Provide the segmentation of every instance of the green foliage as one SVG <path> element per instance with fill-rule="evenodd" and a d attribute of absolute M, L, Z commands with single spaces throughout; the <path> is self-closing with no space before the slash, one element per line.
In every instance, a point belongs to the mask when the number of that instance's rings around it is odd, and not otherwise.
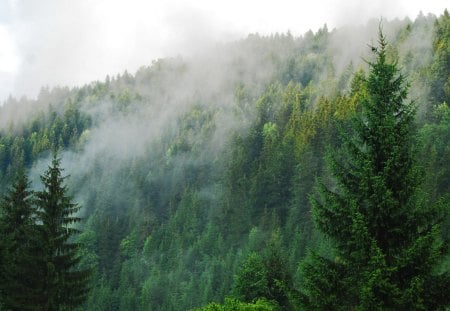
<path fill-rule="evenodd" d="M 420 130 L 420 139 L 423 146 L 423 150 L 421 154 L 421 160 L 428 172 L 433 172 L 433 174 L 427 174 L 425 181 L 425 184 L 427 192 L 433 201 L 436 201 L 440 195 L 450 193 L 450 177 L 449 166 L 447 165 L 447 161 L 450 156 L 450 146 L 448 143 L 450 140 L 450 109 L 448 105 L 444 103 L 437 106 L 433 114 L 435 121 L 434 123 L 424 125 Z"/>
<path fill-rule="evenodd" d="M 411 279 L 407 291 L 390 288 L 390 279 L 399 272 L 387 270 L 386 258 L 370 237 L 375 228 L 367 225 L 365 212 L 358 209 L 362 196 L 349 205 L 353 221 L 350 226 L 344 221 L 328 226 L 354 239 L 349 247 L 363 243 L 367 248 L 353 250 L 355 258 L 367 254 L 372 270 L 348 268 L 348 258 L 332 247 L 336 242 L 320 233 L 313 224 L 310 197 L 317 177 L 339 193 L 340 186 L 325 165 L 324 155 L 328 146 L 351 145 L 351 140 L 337 134 L 351 125 L 350 119 L 365 109 L 361 103 L 369 98 L 367 76 L 357 57 L 352 62 L 336 49 L 336 42 L 348 40 L 343 31 L 324 28 L 315 33 L 309 32 L 297 38 L 288 33 L 269 36 L 251 35 L 246 39 L 224 46 L 223 63 L 226 67 L 225 79 L 208 68 L 201 68 L 182 58 L 158 60 L 131 75 L 127 72 L 77 88 L 44 88 L 36 100 L 10 100 L 0 107 L 0 146 L 0 190 L 5 193 L 20 167 L 37 169 L 52 150 L 60 150 L 64 160 L 76 164 L 68 167 L 72 178 L 65 180 L 70 191 L 84 206 L 77 214 L 87 219 L 81 234 L 72 236 L 67 242 L 84 245 L 76 249 L 81 259 L 73 270 L 93 269 L 92 289 L 82 308 L 88 310 L 189 310 L 252 288 L 248 295 L 265 297 L 285 309 L 297 307 L 298 291 L 319 284 L 326 297 L 311 291 L 309 296 L 333 310 L 341 301 L 353 299 L 358 293 L 346 290 L 351 287 L 361 291 L 361 305 L 377 307 L 378 288 L 419 301 L 425 287 L 429 293 L 439 293 L 432 278 Z M 410 97 L 416 99 L 418 113 L 420 141 L 409 153 L 417 154 L 424 173 L 424 183 L 399 184 L 405 195 L 413 188 L 427 193 L 426 197 L 417 192 L 417 200 L 436 206 L 434 214 L 424 214 L 419 217 L 433 219 L 448 207 L 448 105 L 444 102 L 448 70 L 442 66 L 448 56 L 447 19 L 445 14 L 437 19 L 431 15 L 418 17 L 415 21 L 387 22 L 393 43 L 386 53 L 397 59 L 411 83 Z M 434 236 L 447 238 L 450 226 L 447 218 L 442 231 L 432 229 L 428 238 L 419 240 L 408 252 L 422 254 L 431 249 L 439 249 Z M 391 193 L 384 190 L 380 175 L 372 175 L 360 188 L 376 187 L 380 205 L 393 202 Z M 268 302 L 226 300 L 224 304 L 210 307 L 221 308 L 225 305 L 248 308 Z M 399 167 L 395 161 L 406 162 L 400 157 L 392 157 L 391 176 L 396 178 L 409 166 Z M 105 140 L 113 129 L 127 127 L 122 135 Z M 402 219 L 405 224 L 413 224 L 415 205 L 411 204 L 411 215 Z M 309 274 L 323 274 L 322 282 L 305 278 Z M 448 261 L 436 266 L 436 273 L 448 270 Z M 309 249 L 317 251 L 298 268 Z M 374 139 L 395 140 L 393 136 L 372 135 Z M 336 160 L 347 160 L 345 153 L 336 153 Z M 199 86 L 202 74 L 211 75 Z M 132 133 L 127 132 L 136 122 L 140 123 Z M 14 121 L 5 118 L 9 111 Z M 361 280 L 353 283 L 356 274 Z"/>
<path fill-rule="evenodd" d="M 44 155 L 46 155 L 52 150 L 58 150 L 62 148 L 77 148 L 79 139 L 86 128 L 90 126 L 92 122 L 90 118 L 81 112 L 79 107 L 80 103 L 75 103 L 70 99 L 65 102 L 62 113 L 57 113 L 57 111 L 50 105 L 46 114 L 42 112 L 36 114 L 30 122 L 25 125 L 19 135 L 13 130 L 5 131 L 0 129 L 0 176 L 6 177 L 0 183 L 0 190 L 4 189 L 7 185 L 5 181 L 14 179 L 15 174 L 23 166 L 27 167 Z"/>
<path fill-rule="evenodd" d="M 424 204 L 419 192 L 420 180 L 413 153 L 414 133 L 414 109 L 411 103 L 404 103 L 407 93 L 404 77 L 399 73 L 396 64 L 386 61 L 386 40 L 380 32 L 379 47 L 373 49 L 377 60 L 370 64 L 369 76 L 365 81 L 368 92 L 361 97 L 361 113 L 354 118 L 352 135 L 344 138 L 344 146 L 337 153 L 330 156 L 330 168 L 335 178 L 332 185 L 318 184 L 318 195 L 312 199 L 314 220 L 320 230 L 334 241 L 338 257 L 331 259 L 316 255 L 311 256 L 310 262 L 305 263 L 304 270 L 305 280 L 302 285 L 302 302 L 307 309 L 339 308 L 344 309 L 433 309 L 447 306 L 450 301 L 442 296 L 450 284 L 449 273 L 435 274 L 434 269 L 442 259 L 445 250 L 439 239 L 439 227 L 440 215 L 437 210 Z"/>
<path fill-rule="evenodd" d="M 203 308 L 195 309 L 197 311 L 274 311 L 279 309 L 275 305 L 265 300 L 258 300 L 253 303 L 244 303 L 234 299 L 229 298 L 225 298 L 225 304 L 211 303 L 204 307 Z"/>
<path fill-rule="evenodd" d="M 78 244 L 70 242 L 70 238 L 79 231 L 74 228 L 73 224 L 79 222 L 80 218 L 72 216 L 79 210 L 79 206 L 73 203 L 71 197 L 67 195 L 67 189 L 64 183 L 64 179 L 61 175 L 60 161 L 55 155 L 51 165 L 41 177 L 44 189 L 35 193 L 38 210 L 39 230 L 40 244 L 42 257 L 37 268 L 43 272 L 39 297 L 41 301 L 37 306 L 49 310 L 59 310 L 63 308 L 72 308 L 81 305 L 85 301 L 88 291 L 89 270 L 75 270 L 80 260 L 78 253 Z"/>
<path fill-rule="evenodd" d="M 434 106 L 444 102 L 449 104 L 450 100 L 450 53 L 449 49 L 450 43 L 450 15 L 446 9 L 443 15 L 435 21 L 435 30 L 433 46 L 434 57 L 432 66 L 431 67 L 431 87 L 430 94 L 432 98 Z"/>
<path fill-rule="evenodd" d="M 0 215 L 0 230 L 1 234 L 0 247 L 0 259 L 1 263 L 0 268 L 0 304 L 7 310 L 34 310 L 39 299 L 39 286 L 41 283 L 40 275 L 36 268 L 38 261 L 35 255 L 39 250 L 40 242 L 37 238 L 37 226 L 34 219 L 36 211 L 31 201 L 31 194 L 27 177 L 22 169 L 18 173 L 16 181 L 11 189 L 4 197 L 1 204 Z"/>
<path fill-rule="evenodd" d="M 292 310 L 292 304 L 291 299 L 294 292 L 293 283 L 291 273 L 288 269 L 281 243 L 280 231 L 275 231 L 271 236 L 264 255 L 265 259 L 265 268 L 267 272 L 267 282 L 268 294 L 267 299 L 277 302 L 281 310 Z"/>
<path fill-rule="evenodd" d="M 235 290 L 238 297 L 244 301 L 251 302 L 258 298 L 265 297 L 268 295 L 268 279 L 266 267 L 261 256 L 256 253 L 251 253 L 247 258 L 241 267 L 241 268 L 235 282 Z"/>
<path fill-rule="evenodd" d="M 0 304 L 7 310 L 32 310 L 41 309 L 50 310 L 73 309 L 83 304 L 88 292 L 88 279 L 90 272 L 89 268 L 79 269 L 80 258 L 78 245 L 69 241 L 78 230 L 73 228 L 73 224 L 81 219 L 71 215 L 79 210 L 77 205 L 72 203 L 70 197 L 66 195 L 67 189 L 63 183 L 59 161 L 55 156 L 51 167 L 40 177 L 44 185 L 44 190 L 32 193 L 29 189 L 29 183 L 23 169 L 19 170 L 17 179 L 13 187 L 5 196 L 2 201 L 0 213 L 1 249 L 0 260 L 2 264 L 0 271 Z"/>
<path fill-rule="evenodd" d="M 240 268 L 236 277 L 234 285 L 235 295 L 243 301 L 248 302 L 256 301 L 258 299 L 263 298 L 277 303 L 281 310 L 292 310 L 290 298 L 294 292 L 292 279 L 285 262 L 281 247 L 281 240 L 278 230 L 272 234 L 265 251 L 263 255 L 254 252 L 250 253 Z"/>

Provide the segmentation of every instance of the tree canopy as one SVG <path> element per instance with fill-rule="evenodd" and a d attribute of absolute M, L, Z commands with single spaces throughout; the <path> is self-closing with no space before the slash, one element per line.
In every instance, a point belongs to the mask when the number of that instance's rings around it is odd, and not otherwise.
<path fill-rule="evenodd" d="M 350 133 L 343 134 L 343 146 L 329 156 L 329 168 L 334 177 L 333 184 L 319 183 L 316 197 L 312 198 L 314 220 L 319 230 L 331 239 L 336 249 L 335 259 L 314 254 L 304 268 L 305 276 L 303 291 L 304 306 L 309 309 L 394 309 L 427 310 L 445 307 L 449 303 L 447 295 L 450 283 L 450 273 L 436 273 L 436 269 L 445 256 L 445 249 L 440 234 L 440 224 L 442 220 L 442 211 L 426 202 L 419 186 L 422 180 L 413 147 L 416 139 L 414 121 L 415 110 L 412 102 L 407 102 L 407 85 L 395 62 L 388 61 L 386 39 L 380 30 L 378 46 L 372 48 L 376 59 L 369 63 L 369 73 L 365 81 L 367 90 L 360 100 L 360 110 L 352 120 Z"/>

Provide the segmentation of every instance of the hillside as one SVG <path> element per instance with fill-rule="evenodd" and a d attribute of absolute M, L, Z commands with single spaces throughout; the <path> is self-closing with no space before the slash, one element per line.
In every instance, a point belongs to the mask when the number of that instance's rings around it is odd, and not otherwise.
<path fill-rule="evenodd" d="M 92 267 L 94 272 L 92 288 L 83 310 L 187 310 L 216 302 L 223 303 L 226 297 L 232 296 L 240 299 L 238 277 L 250 258 L 272 258 L 290 287 L 297 290 L 301 287 L 303 275 L 301 263 L 311 249 L 319 254 L 333 257 L 333 241 L 325 237 L 312 222 L 310 197 L 314 194 L 317 179 L 332 180 L 325 159 L 330 150 L 343 144 L 340 134 L 360 108 L 360 100 L 367 90 L 364 80 L 373 57 L 369 45 L 376 45 L 379 21 L 371 21 L 363 28 L 322 29 L 296 37 L 289 33 L 269 36 L 251 35 L 239 41 L 223 44 L 190 58 L 159 59 L 131 74 L 126 72 L 77 88 L 43 88 L 36 100 L 9 98 L 0 109 L 0 190 L 6 192 L 20 166 L 25 166 L 35 189 L 40 189 L 39 176 L 51 162 L 51 151 L 58 148 L 70 192 L 81 207 L 81 233 L 75 238 L 83 245 L 81 267 Z M 383 21 L 382 27 L 388 41 L 387 59 L 395 60 L 409 83 L 408 98 L 416 105 L 414 154 L 423 172 L 421 187 L 428 205 L 444 202 L 447 212 L 450 189 L 450 109 L 450 18 L 447 11 L 441 16 L 420 16 L 413 20 Z M 445 241 L 449 239 L 450 219 L 448 214 L 443 222 L 441 236 Z M 449 254 L 438 269 L 449 270 Z"/>

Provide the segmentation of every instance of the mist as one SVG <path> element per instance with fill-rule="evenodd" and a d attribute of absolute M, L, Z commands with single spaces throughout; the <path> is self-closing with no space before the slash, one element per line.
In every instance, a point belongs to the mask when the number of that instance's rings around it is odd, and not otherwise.
<path fill-rule="evenodd" d="M 204 1 L 189 5 L 177 0 L 160 3 L 138 1 L 44 1 L 40 3 L 13 0 L 0 4 L 0 43 L 5 45 L 0 63 L 0 97 L 6 98 L 0 108 L 0 192 L 8 188 L 19 167 L 26 167 L 33 190 L 42 190 L 41 177 L 51 163 L 55 148 L 60 159 L 67 192 L 81 208 L 77 213 L 84 221 L 75 225 L 81 232 L 73 239 L 80 242 L 81 266 L 92 267 L 96 278 L 83 309 L 128 310 L 187 310 L 214 301 L 220 302 L 232 292 L 238 273 L 248 254 L 272 254 L 272 238 L 279 244 L 275 250 L 285 262 L 293 282 L 301 284 L 302 277 L 299 265 L 311 248 L 332 256 L 329 243 L 314 229 L 310 199 L 318 178 L 333 182 L 324 159 L 327 148 L 343 143 L 338 132 L 344 130 L 366 91 L 362 76 L 366 75 L 378 44 L 380 27 L 389 43 L 386 49 L 387 60 L 396 62 L 410 85 L 409 97 L 417 106 L 417 126 L 423 131 L 417 136 L 430 138 L 430 167 L 438 168 L 445 156 L 440 138 L 447 134 L 438 132 L 438 119 L 427 119 L 434 110 L 431 88 L 438 87 L 445 73 L 436 69 L 436 52 L 433 48 L 440 19 L 435 14 L 442 14 L 444 4 L 437 2 L 420 7 L 416 2 L 352 1 L 341 4 L 328 0 L 303 5 L 284 0 L 277 2 L 212 3 Z M 431 176 L 427 186 L 434 190 L 434 183 L 446 186 L 444 178 Z"/>
<path fill-rule="evenodd" d="M 213 164 L 216 158 L 225 152 L 233 135 L 246 133 L 250 124 L 248 116 L 255 115 L 253 101 L 260 97 L 269 85 L 280 78 L 279 66 L 295 58 L 296 51 L 310 52 L 312 39 L 307 33 L 301 36 L 283 35 L 263 37 L 255 35 L 233 42 L 213 45 L 189 56 L 161 59 L 138 69 L 134 75 L 127 73 L 85 86 L 89 90 L 107 88 L 109 92 L 99 98 L 85 98 L 81 103 L 81 112 L 93 119 L 93 126 L 82 133 L 78 147 L 60 152 L 65 174 L 70 175 L 69 184 L 77 200 L 83 205 L 89 205 L 87 195 L 99 184 L 107 183 L 104 194 L 94 194 L 98 196 L 128 193 L 138 186 L 135 179 L 124 179 L 123 173 L 137 165 L 144 171 L 140 173 L 146 184 L 160 184 L 162 210 L 167 207 L 163 192 L 173 193 L 181 190 L 179 182 L 186 179 L 189 169 L 199 169 Z M 369 45 L 375 42 L 380 24 L 379 20 L 373 19 L 361 27 L 348 26 L 331 30 L 327 34 L 326 53 L 332 56 L 334 75 L 338 78 L 353 63 L 353 71 L 367 65 L 365 61 L 369 56 Z M 427 57 L 412 59 L 410 66 L 420 67 L 430 53 L 430 17 L 425 25 L 421 25 L 422 16 L 418 18 L 410 36 L 397 49 L 402 59 L 406 52 Z M 73 97 L 73 93 L 63 89 L 40 93 L 39 106 L 28 103 L 25 107 L 34 107 L 28 113 L 33 116 L 37 111 L 48 109 L 48 103 L 58 106 L 64 103 L 64 96 Z M 382 26 L 388 40 L 398 35 L 399 31 L 413 22 L 406 18 L 401 20 L 388 21 Z M 310 82 L 320 88 L 320 81 L 330 73 L 327 64 L 311 56 L 317 67 L 315 76 Z M 240 86 L 247 90 L 247 97 L 250 102 L 247 111 L 236 112 L 238 105 L 235 93 Z M 36 183 L 50 161 L 50 155 L 35 163 L 30 174 Z M 208 184 L 200 187 L 209 200 L 218 200 L 217 194 L 209 190 L 215 186 Z M 196 109 L 210 118 L 205 125 L 197 125 Z M 180 143 L 176 140 L 181 135 L 187 136 L 189 141 L 183 141 L 186 151 L 176 151 Z M 425 86 L 419 86 L 411 95 L 425 93 Z M 120 104 L 120 97 L 126 94 L 126 104 Z M 108 181 L 122 180 L 123 184 L 112 183 L 108 185 Z M 192 120 L 190 125 L 182 124 L 185 119 Z M 21 106 L 8 104 L 3 108 L 11 108 Z M 25 109 L 16 116 L 27 115 Z M 134 206 L 122 206 L 123 211 Z M 246 112 L 246 118 L 238 114 Z"/>
<path fill-rule="evenodd" d="M 0 80 L 2 84 L 0 91 L 0 102 L 4 101 L 10 94 L 17 98 L 24 95 L 35 99 L 42 86 L 81 86 L 94 80 L 102 80 L 108 75 L 114 75 L 125 70 L 133 72 L 159 58 L 196 55 L 219 43 L 230 42 L 246 37 L 250 32 L 266 35 L 291 31 L 296 37 L 311 29 L 315 32 L 327 22 L 329 28 L 364 25 L 371 18 L 402 19 L 406 16 L 413 19 L 422 11 L 426 13 L 440 14 L 447 4 L 442 0 L 425 3 L 418 1 L 377 1 L 369 3 L 361 1 L 348 1 L 344 4 L 331 0 L 303 4 L 286 0 L 274 3 L 269 1 L 249 2 L 230 1 L 226 4 L 204 1 L 189 4 L 176 0 L 160 2 L 150 2 L 138 0 L 123 1 L 44 1 L 9 0 L 2 2 L 0 9 L 0 42 L 2 49 L 0 60 Z"/>

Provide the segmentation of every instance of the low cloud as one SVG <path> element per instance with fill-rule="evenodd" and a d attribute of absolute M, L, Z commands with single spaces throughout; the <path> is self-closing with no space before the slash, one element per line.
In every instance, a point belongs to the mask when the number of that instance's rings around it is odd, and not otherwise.
<path fill-rule="evenodd" d="M 447 3 L 441 0 L 424 3 L 417 1 L 390 1 L 386 0 L 372 1 L 345 1 L 323 0 L 306 4 L 287 0 L 257 2 L 232 0 L 220 3 L 203 0 L 188 4 L 180 0 L 156 1 L 131 0 L 127 1 L 115 0 L 74 1 L 68 0 L 55 1 L 7 0 L 0 5 L 0 41 L 3 50 L 0 59 L 0 81 L 4 82 L 0 91 L 0 101 L 4 101 L 9 94 L 18 97 L 24 95 L 35 97 L 42 86 L 71 85 L 82 85 L 93 80 L 103 80 L 107 74 L 114 75 L 125 70 L 132 72 L 158 58 L 196 54 L 219 42 L 232 41 L 256 32 L 263 34 L 291 31 L 294 35 L 300 35 L 310 28 L 314 31 L 327 22 L 330 29 L 347 24 L 357 25 L 365 23 L 369 18 L 402 18 L 406 15 L 413 19 L 420 11 L 441 14 Z"/>

